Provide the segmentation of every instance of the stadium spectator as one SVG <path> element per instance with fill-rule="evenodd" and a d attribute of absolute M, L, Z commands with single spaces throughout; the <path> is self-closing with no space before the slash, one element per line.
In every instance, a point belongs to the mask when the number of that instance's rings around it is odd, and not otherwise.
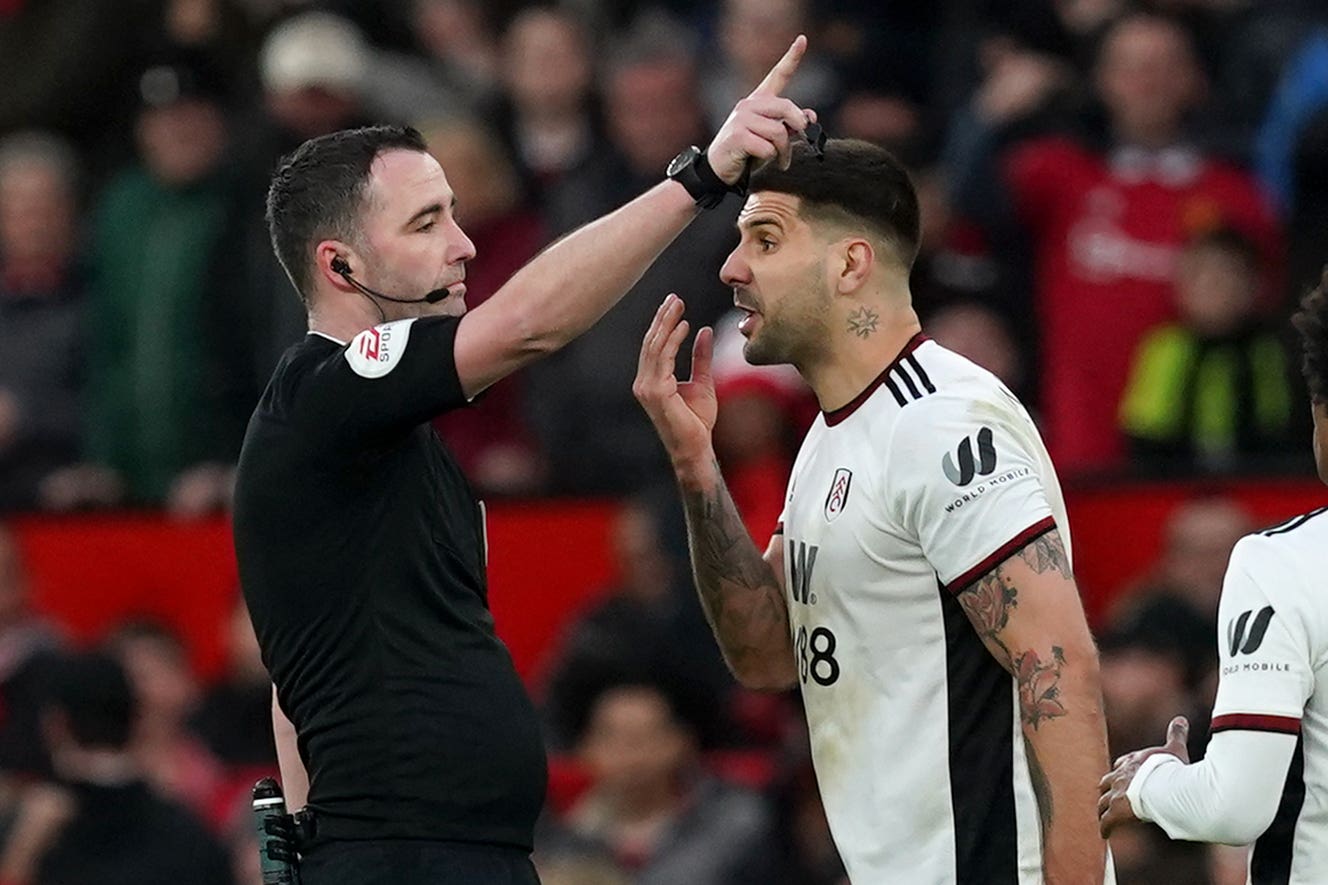
<path fill-rule="evenodd" d="M 40 481 L 55 469 L 73 462 L 79 457 L 84 348 L 83 326 L 87 280 L 78 252 L 78 159 L 69 145 L 50 133 L 24 132 L 0 140 L 0 352 L 4 357 L 0 362 L 0 512 L 34 507 L 38 500 Z"/>
<path fill-rule="evenodd" d="M 472 308 L 482 303 L 544 246 L 546 238 L 541 218 L 521 203 L 521 186 L 515 168 L 498 141 L 484 125 L 468 120 L 459 119 L 425 126 L 422 132 L 433 156 L 447 166 L 467 233 L 476 246 L 477 258 L 466 267 L 467 304 Z M 494 384 L 468 409 L 452 411 L 433 422 L 478 493 L 485 495 L 522 495 L 540 490 L 546 482 L 545 467 L 525 413 L 525 378 L 513 375 Z"/>
<path fill-rule="evenodd" d="M 829 828 L 808 749 L 803 745 L 794 753 L 770 791 L 775 817 L 773 846 L 751 861 L 756 869 L 766 871 L 768 885 L 850 885 Z"/>
<path fill-rule="evenodd" d="M 498 88 L 499 44 L 493 28 L 493 14 L 481 0 L 410 0 L 410 23 L 417 53 L 377 53 L 366 76 L 366 102 L 382 120 L 419 124 L 423 121 L 475 116 L 494 102 Z"/>
<path fill-rule="evenodd" d="M 625 674 L 647 672 L 673 674 L 710 698 L 709 706 L 719 712 L 724 695 L 733 685 L 711 643 L 705 641 L 703 620 L 693 600 L 684 565 L 669 549 L 663 505 L 659 495 L 641 495 L 624 503 L 613 524 L 610 542 L 616 574 L 611 586 L 596 595 L 599 600 L 568 622 L 549 666 L 544 701 L 551 742 L 558 747 L 572 747 L 589 701 L 606 685 Z M 719 714 L 709 733 L 717 735 L 726 729 Z"/>
<path fill-rule="evenodd" d="M 1262 274 L 1255 245 L 1235 231 L 1220 230 L 1198 236 L 1187 245 L 1176 267 L 1175 297 L 1179 318 L 1147 332 L 1138 346 L 1120 407 L 1120 419 L 1134 463 L 1172 475 L 1189 471 L 1229 471 L 1284 459 L 1292 425 L 1291 371 L 1281 338 L 1267 327 L 1256 308 Z"/>
<path fill-rule="evenodd" d="M 622 342 L 639 339 L 649 324 L 661 292 L 685 292 L 698 324 L 714 321 L 731 303 L 731 293 L 714 272 L 735 240 L 733 224 L 739 202 L 731 198 L 715 209 L 701 214 L 661 255 L 622 301 L 602 321 L 562 351 L 532 369 L 529 378 L 529 417 L 549 462 L 552 492 L 584 494 L 626 494 L 668 477 L 665 456 L 630 390 L 638 360 Z M 697 68 L 686 33 L 670 19 L 650 15 L 639 20 L 616 43 L 605 62 L 604 94 L 613 154 L 570 175 L 549 191 L 545 215 L 552 235 L 559 236 L 585 224 L 649 186 L 672 159 L 675 145 L 704 145 L 705 127 L 697 92 Z"/>
<path fill-rule="evenodd" d="M 1008 324 L 1001 314 L 978 302 L 968 301 L 952 303 L 934 312 L 926 321 L 929 335 L 941 345 L 962 355 L 993 374 L 1014 392 L 1019 393 L 1024 389 L 1024 359 L 1012 335 Z"/>
<path fill-rule="evenodd" d="M 0 711 L 0 781 L 9 786 L 10 781 L 49 775 L 49 763 L 41 739 L 39 716 L 48 691 L 52 666 L 63 650 L 64 638 L 58 626 L 35 612 L 31 608 L 29 579 L 15 536 L 0 523 Z"/>
<path fill-rule="evenodd" d="M 1135 346 L 1148 329 L 1175 316 L 1170 291 L 1180 247 L 1192 236 L 1219 226 L 1234 227 L 1255 241 L 1267 262 L 1277 261 L 1281 243 L 1275 223 L 1251 177 L 1201 150 L 1187 135 L 1186 120 L 1204 94 L 1205 84 L 1190 35 L 1172 20 L 1149 14 L 1131 14 L 1112 24 L 1101 45 L 1093 82 L 1107 116 L 1107 130 L 1101 140 L 1048 136 L 1018 144 L 1003 155 L 999 170 L 987 164 L 1002 133 L 1008 138 L 1020 122 L 1055 93 L 1063 76 L 1054 65 L 1024 54 L 998 70 L 1003 80 L 987 84 L 952 136 L 951 151 L 957 203 L 966 214 L 994 225 L 1001 196 L 992 186 L 1004 182 L 1009 203 L 1032 237 L 1035 259 L 1043 409 L 1049 447 L 1059 466 L 1068 472 L 1119 465 L 1125 450 L 1115 414 Z"/>
<path fill-rule="evenodd" d="M 151 34 L 156 3 L 107 4 L 98 0 L 73 0 L 64 3 L 24 2 L 0 4 L 0 84 L 0 134 L 33 128 L 56 130 L 69 136 L 101 172 L 106 158 L 120 159 L 128 145 L 119 144 L 135 109 L 131 95 L 122 94 L 121 87 L 134 76 L 142 58 L 146 34 Z"/>
<path fill-rule="evenodd" d="M 277 767 L 271 711 L 271 682 L 262 660 L 247 608 L 238 596 L 230 616 L 219 627 L 223 630 L 227 659 L 226 669 L 221 678 L 206 690 L 192 720 L 193 728 L 217 760 L 229 768 Z"/>
<path fill-rule="evenodd" d="M 246 402 L 246 418 L 281 355 L 308 331 L 303 306 L 274 255 L 261 209 L 270 177 L 279 160 L 308 138 L 368 123 L 371 115 L 365 104 L 366 81 L 374 53 L 357 27 L 345 18 L 317 9 L 305 10 L 279 23 L 266 37 L 259 56 L 261 101 L 238 131 L 233 153 L 239 168 L 239 198 L 245 209 L 241 223 L 233 226 L 222 252 L 228 259 L 215 275 L 220 310 L 224 310 L 226 361 L 235 367 L 234 398 Z"/>
<path fill-rule="evenodd" d="M 94 281 L 89 317 L 96 334 L 89 337 L 85 462 L 50 476 L 42 490 L 47 506 L 66 508 L 94 504 L 161 504 L 185 516 L 205 512 L 223 504 L 229 493 L 229 468 L 236 457 L 243 425 L 243 404 L 228 400 L 230 370 L 222 365 L 210 278 L 215 263 L 226 259 L 217 249 L 233 216 L 233 180 L 226 156 L 228 133 L 223 84 L 200 60 L 183 56 L 147 68 L 137 82 L 141 104 L 137 124 L 140 161 L 120 173 L 107 187 L 95 212 L 92 262 Z"/>
<path fill-rule="evenodd" d="M 601 161 L 604 148 L 601 123 L 593 90 L 593 69 L 591 37 L 577 17 L 567 9 L 549 6 L 525 8 L 510 22 L 501 40 L 500 70 L 503 94 L 488 114 L 498 128 L 522 178 L 526 199 L 542 205 L 549 188 L 579 169 L 595 167 Z"/>
<path fill-rule="evenodd" d="M 1167 517 L 1163 527 L 1163 548 L 1154 567 L 1134 588 L 1129 588 L 1119 597 L 1115 617 L 1122 616 L 1135 601 L 1160 596 L 1174 597 L 1183 601 L 1206 620 L 1215 617 L 1224 573 L 1233 547 L 1240 538 L 1254 528 L 1252 517 L 1238 502 L 1220 495 L 1197 496 L 1177 506 Z"/>
<path fill-rule="evenodd" d="M 15 885 L 173 885 L 185 882 L 201 885 L 233 885 L 225 853 L 187 809 L 159 797 L 144 777 L 137 758 L 129 748 L 136 712 L 133 693 L 122 667 L 110 657 L 84 653 L 62 663 L 56 675 L 49 704 L 44 715 L 44 731 L 59 781 L 35 784 L 24 792 L 0 854 L 0 878 Z"/>
<path fill-rule="evenodd" d="M 138 621 L 125 624 L 108 637 L 107 648 L 123 666 L 133 688 L 138 712 L 128 750 L 136 757 L 138 769 L 161 794 L 189 807 L 201 820 L 217 823 L 218 802 L 226 785 L 224 769 L 207 747 L 190 729 L 190 720 L 199 705 L 200 691 L 178 636 L 154 622 Z"/>
<path fill-rule="evenodd" d="M 770 845 L 769 812 L 759 797 L 706 776 L 700 767 L 699 737 L 707 711 L 688 695 L 659 677 L 637 682 L 628 674 L 621 682 L 604 687 L 581 714 L 577 754 L 591 776 L 588 788 L 558 823 L 546 829 L 537 843 L 540 856 L 588 855 L 612 862 L 637 885 L 742 885 L 750 880 L 749 858 Z"/>
<path fill-rule="evenodd" d="M 805 0 L 725 0 L 719 14 L 717 52 L 709 54 L 710 63 L 701 80 L 701 95 L 706 116 L 712 126 L 720 125 L 734 102 L 753 89 L 797 34 L 807 33 L 812 22 L 810 4 Z M 840 98 L 840 84 L 832 67 L 812 50 L 789 87 L 789 96 L 801 105 L 824 109 L 828 115 Z"/>

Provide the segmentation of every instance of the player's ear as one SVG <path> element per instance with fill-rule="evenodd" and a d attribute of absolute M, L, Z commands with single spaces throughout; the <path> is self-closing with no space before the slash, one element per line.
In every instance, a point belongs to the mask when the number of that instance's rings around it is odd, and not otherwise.
<path fill-rule="evenodd" d="M 853 238 L 842 241 L 839 245 L 838 277 L 836 283 L 838 293 L 845 294 L 857 291 L 864 286 L 871 275 L 876 261 L 875 247 L 865 238 Z"/>

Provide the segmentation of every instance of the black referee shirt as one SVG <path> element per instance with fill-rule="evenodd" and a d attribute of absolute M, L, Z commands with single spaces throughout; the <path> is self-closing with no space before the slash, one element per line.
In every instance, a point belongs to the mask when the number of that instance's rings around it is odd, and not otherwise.
<path fill-rule="evenodd" d="M 340 839 L 418 838 L 516 845 L 528 850 L 546 787 L 546 759 L 535 714 L 505 647 L 496 636 L 486 599 L 484 516 L 463 475 L 427 421 L 465 403 L 452 354 L 458 319 L 434 317 L 388 323 L 359 334 L 348 346 L 314 333 L 285 353 L 251 420 L 239 462 L 233 530 L 243 590 L 280 702 L 299 733 L 299 751 L 311 778 L 309 805 L 318 813 L 320 833 Z"/>

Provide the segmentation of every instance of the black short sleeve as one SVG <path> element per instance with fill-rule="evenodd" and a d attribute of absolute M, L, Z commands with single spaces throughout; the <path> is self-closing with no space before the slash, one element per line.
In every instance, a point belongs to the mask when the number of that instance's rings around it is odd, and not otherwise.
<path fill-rule="evenodd" d="M 306 375 L 296 419 L 336 433 L 337 440 L 351 445 L 377 437 L 400 435 L 444 412 L 467 403 L 454 363 L 454 341 L 460 317 L 409 318 L 382 324 L 363 331 L 338 351 L 331 352 Z"/>

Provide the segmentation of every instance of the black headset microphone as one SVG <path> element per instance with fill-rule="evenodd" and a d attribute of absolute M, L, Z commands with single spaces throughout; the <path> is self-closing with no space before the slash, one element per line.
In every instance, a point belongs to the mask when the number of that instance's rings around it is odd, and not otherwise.
<path fill-rule="evenodd" d="M 431 304 L 436 303 L 448 297 L 451 293 L 447 287 L 433 290 L 418 298 L 400 298 L 387 295 L 370 288 L 362 284 L 352 276 L 352 272 L 347 262 L 340 256 L 335 256 L 329 265 L 332 271 L 339 274 L 351 285 L 363 294 L 372 298 L 377 298 L 396 303 L 407 304 L 426 303 Z"/>

